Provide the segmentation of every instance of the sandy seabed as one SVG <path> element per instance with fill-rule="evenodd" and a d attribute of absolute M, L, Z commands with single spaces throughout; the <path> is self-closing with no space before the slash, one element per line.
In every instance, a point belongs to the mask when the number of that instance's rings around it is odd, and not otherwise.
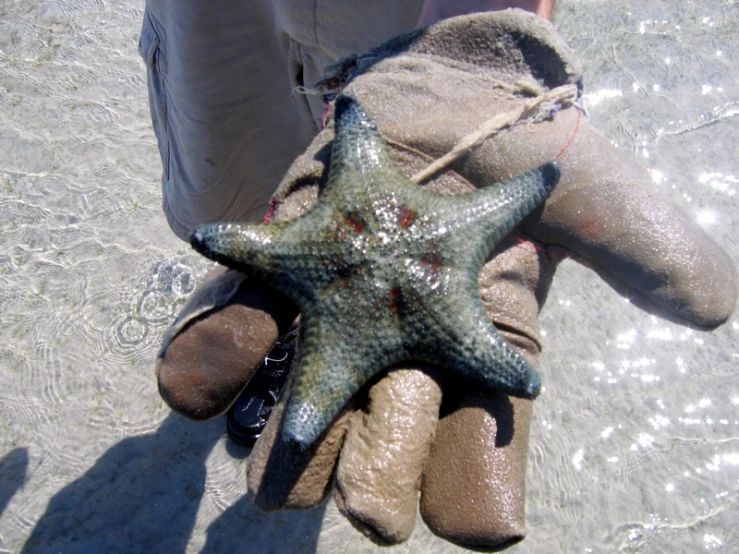
<path fill-rule="evenodd" d="M 136 51 L 144 4 L 142 0 L 5 1 L 0 11 L 0 552 L 456 552 L 462 550 L 433 536 L 420 521 L 408 544 L 382 549 L 362 538 L 331 504 L 308 512 L 262 514 L 245 498 L 245 451 L 229 445 L 221 419 L 198 425 L 171 413 L 157 394 L 152 368 L 161 335 L 209 265 L 171 234 L 160 210 L 159 161 L 149 118 L 144 66 Z M 561 266 L 542 317 L 546 346 L 542 370 L 545 390 L 536 404 L 528 471 L 528 539 L 508 551 L 519 553 L 672 552 L 739 552 L 739 319 L 713 332 L 701 333 L 660 320 L 630 305 L 586 269 L 567 261 Z M 739 10 L 734 0 L 628 2 L 623 0 L 563 0 L 556 25 L 584 60 L 588 107 L 596 126 L 650 169 L 653 178 L 739 261 Z"/>

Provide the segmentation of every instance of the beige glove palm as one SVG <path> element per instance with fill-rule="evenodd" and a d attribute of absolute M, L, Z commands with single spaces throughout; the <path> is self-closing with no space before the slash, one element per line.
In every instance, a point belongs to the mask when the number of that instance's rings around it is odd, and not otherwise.
<path fill-rule="evenodd" d="M 427 185 L 445 193 L 457 193 L 515 175 L 558 157 L 563 177 L 545 205 L 499 246 L 480 274 L 480 291 L 488 313 L 504 336 L 535 366 L 541 349 L 537 315 L 544 301 L 558 260 L 567 254 L 584 263 L 637 304 L 666 317 L 701 328 L 717 327 L 731 315 L 737 296 L 736 270 L 727 255 L 652 184 L 646 172 L 599 134 L 566 100 L 580 77 L 578 63 L 547 22 L 523 12 L 507 11 L 452 19 L 396 39 L 381 48 L 337 67 L 325 88 L 344 86 L 360 100 L 390 145 L 394 159 L 408 175 L 413 176 L 469 138 L 506 125 L 506 129 L 469 148 L 448 167 L 426 179 Z M 532 403 L 507 397 L 486 395 L 431 368 L 396 369 L 357 397 L 313 451 L 301 453 L 277 441 L 282 406 L 278 406 L 249 459 L 248 486 L 257 504 L 267 509 L 315 507 L 334 486 L 338 507 L 361 529 L 382 542 L 401 542 L 412 532 L 420 490 L 421 514 L 434 533 L 466 546 L 493 547 L 522 538 L 524 532 L 525 466 Z M 296 315 L 295 307 L 277 293 L 229 273 L 199 292 L 200 310 L 190 311 L 167 339 L 158 368 L 160 391 L 174 409 L 202 419 L 222 412 L 237 396 L 274 341 Z M 326 172 L 333 127 L 329 125 L 294 164 L 276 194 L 277 218 L 293 218 L 311 206 Z"/>

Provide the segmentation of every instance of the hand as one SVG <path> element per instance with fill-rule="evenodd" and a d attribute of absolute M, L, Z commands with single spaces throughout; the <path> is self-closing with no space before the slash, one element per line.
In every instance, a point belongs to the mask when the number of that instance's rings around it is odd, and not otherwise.
<path fill-rule="evenodd" d="M 249 486 L 256 503 L 264 509 L 294 509 L 314 507 L 324 501 L 336 470 L 336 499 L 342 511 L 367 534 L 381 542 L 401 542 L 408 538 L 415 523 L 420 479 L 425 468 L 422 512 L 428 524 L 441 535 L 460 544 L 487 546 L 516 542 L 525 536 L 524 510 L 526 457 L 532 402 L 519 399 L 475 393 L 463 383 L 445 382 L 435 369 L 395 369 L 363 393 L 335 423 L 314 452 L 291 451 L 277 440 L 284 403 L 277 406 L 249 461 Z M 156 368 L 162 396 L 173 409 L 193 419 L 207 419 L 225 411 L 254 373 L 277 338 L 287 330 L 296 311 L 287 298 L 220 266 L 210 273 L 188 302 L 166 339 Z M 502 331 L 510 342 L 526 343 L 524 339 Z M 438 422 L 444 381 L 444 416 Z M 464 475 L 468 478 L 450 481 L 447 475 Z M 465 509 L 444 509 L 448 506 L 461 506 Z M 525 355 L 532 364 L 536 355 Z"/>
<path fill-rule="evenodd" d="M 567 255 L 584 262 L 635 303 L 658 314 L 701 328 L 713 328 L 729 318 L 737 297 L 736 269 L 723 251 L 659 191 L 629 156 L 611 146 L 574 108 L 561 101 L 542 112 L 535 101 L 579 79 L 579 66 L 569 50 L 544 21 L 515 11 L 450 20 L 392 41 L 378 53 L 349 61 L 336 72 L 352 80 L 346 88 L 359 98 L 390 144 L 395 161 L 411 176 L 476 132 L 487 118 L 510 115 L 508 130 L 488 138 L 428 180 L 426 185 L 452 194 L 523 172 L 558 157 L 563 177 L 547 203 L 499 247 L 480 273 L 480 293 L 490 316 L 507 339 L 534 365 L 541 349 L 537 315 L 547 293 L 558 260 Z M 276 440 L 282 407 L 278 406 L 249 460 L 249 488 L 257 504 L 268 509 L 311 507 L 323 501 L 333 484 L 339 508 L 361 529 L 382 542 L 401 542 L 412 531 L 419 489 L 422 516 L 434 532 L 461 545 L 490 548 L 523 537 L 524 475 L 531 402 L 480 394 L 466 383 L 448 382 L 432 368 L 393 370 L 352 403 L 313 450 L 302 453 Z M 202 418 L 225 410 L 266 354 L 270 344 L 295 316 L 295 309 L 283 297 L 246 280 L 235 291 L 239 301 L 202 314 L 185 325 L 163 352 L 158 368 L 161 393 L 176 410 Z M 330 123 L 292 167 L 276 195 L 278 219 L 292 218 L 306 210 L 313 203 L 325 173 L 333 128 Z M 214 361 L 202 356 L 192 364 L 183 352 L 199 352 L 207 347 L 220 358 Z"/>

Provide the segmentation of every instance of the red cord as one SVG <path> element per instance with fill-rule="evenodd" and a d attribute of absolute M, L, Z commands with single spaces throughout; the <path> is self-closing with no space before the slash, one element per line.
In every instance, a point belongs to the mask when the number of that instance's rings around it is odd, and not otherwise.
<path fill-rule="evenodd" d="M 263 224 L 269 223 L 274 215 L 276 208 L 276 203 L 274 197 L 270 197 L 268 210 L 262 220 Z"/>
<path fill-rule="evenodd" d="M 572 144 L 579 130 L 580 123 L 582 111 L 583 108 L 577 107 L 577 116 L 575 129 L 565 145 L 560 151 L 554 158 L 554 160 L 558 160 Z"/>
<path fill-rule="evenodd" d="M 545 250 L 541 244 L 537 243 L 530 239 L 525 238 L 519 235 L 516 239 L 517 244 L 525 245 L 534 248 L 538 252 L 545 252 Z"/>
<path fill-rule="evenodd" d="M 332 106 L 332 102 L 328 102 L 326 107 L 322 115 L 321 120 L 321 130 L 322 130 L 326 127 L 331 110 Z"/>

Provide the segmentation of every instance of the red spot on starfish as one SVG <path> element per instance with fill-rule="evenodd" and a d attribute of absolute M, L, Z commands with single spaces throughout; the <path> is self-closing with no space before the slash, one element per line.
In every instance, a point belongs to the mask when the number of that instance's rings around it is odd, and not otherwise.
<path fill-rule="evenodd" d="M 421 262 L 422 266 L 426 268 L 430 268 L 434 273 L 439 273 L 442 267 L 442 259 L 438 254 L 434 253 L 430 253 L 421 258 Z"/>
<path fill-rule="evenodd" d="M 409 227 L 413 222 L 417 216 L 416 212 L 409 208 L 405 206 L 401 206 L 399 215 L 398 220 L 399 225 L 403 228 Z"/>
<path fill-rule="evenodd" d="M 366 227 L 366 222 L 360 217 L 356 214 L 351 214 L 346 217 L 345 222 L 355 233 L 359 234 L 363 233 Z"/>
<path fill-rule="evenodd" d="M 396 314 L 399 312 L 400 308 L 401 294 L 401 290 L 397 287 L 390 290 L 390 303 L 389 307 L 392 312 Z"/>

